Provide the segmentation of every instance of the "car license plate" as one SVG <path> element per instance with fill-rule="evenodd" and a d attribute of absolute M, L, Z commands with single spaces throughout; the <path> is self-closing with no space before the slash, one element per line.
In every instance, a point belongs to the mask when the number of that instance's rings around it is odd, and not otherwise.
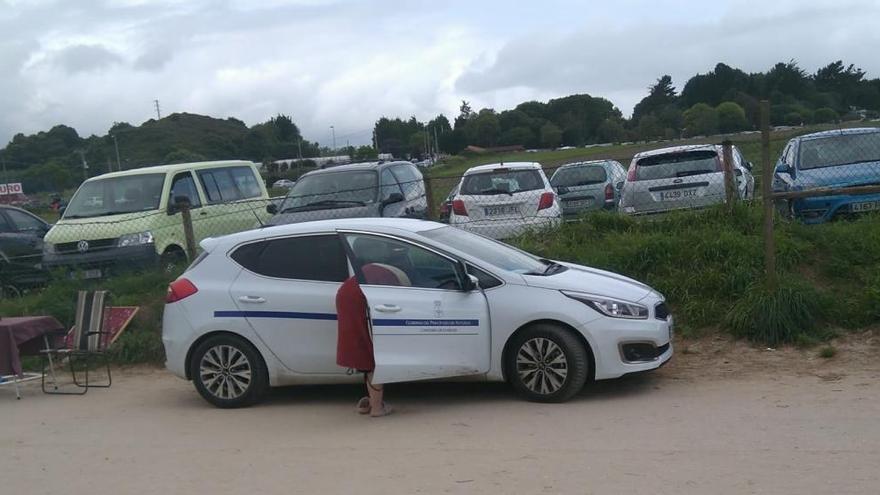
<path fill-rule="evenodd" d="M 872 211 L 880 209 L 880 201 L 872 201 L 870 202 L 853 203 L 851 206 L 851 212 L 861 212 Z"/>
<path fill-rule="evenodd" d="M 500 206 L 493 206 L 484 208 L 484 212 L 485 216 L 494 216 L 515 215 L 519 214 L 519 205 L 502 205 Z"/>
<path fill-rule="evenodd" d="M 592 206 L 594 200 L 590 199 L 585 199 L 583 200 L 575 200 L 566 202 L 566 206 L 572 208 L 584 208 Z"/>
<path fill-rule="evenodd" d="M 102 271 L 99 269 L 89 269 L 91 270 L 86 270 L 82 272 L 82 278 L 85 279 L 92 279 L 101 278 L 102 276 Z"/>
<path fill-rule="evenodd" d="M 664 191 L 660 192 L 660 200 L 674 200 L 690 198 L 697 196 L 697 188 L 691 189 L 681 189 L 668 191 Z"/>

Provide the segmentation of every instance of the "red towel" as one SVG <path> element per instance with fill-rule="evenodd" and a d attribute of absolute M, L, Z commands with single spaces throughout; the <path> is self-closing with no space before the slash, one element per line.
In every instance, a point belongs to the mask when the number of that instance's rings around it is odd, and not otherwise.
<path fill-rule="evenodd" d="M 337 365 L 344 367 L 364 371 L 372 371 L 375 367 L 372 338 L 370 330 L 367 301 L 356 279 L 352 277 L 345 281 L 337 292 L 336 301 L 338 328 L 337 351 Z"/>

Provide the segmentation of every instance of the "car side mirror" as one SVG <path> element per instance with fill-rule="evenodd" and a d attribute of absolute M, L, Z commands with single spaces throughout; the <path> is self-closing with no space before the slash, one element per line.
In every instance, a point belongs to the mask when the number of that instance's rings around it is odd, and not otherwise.
<path fill-rule="evenodd" d="M 475 275 L 471 274 L 467 274 L 467 277 L 466 277 L 469 287 L 465 288 L 468 292 L 474 290 L 476 290 L 480 288 L 479 280 Z"/>
<path fill-rule="evenodd" d="M 278 210 L 278 205 L 275 203 L 269 203 L 266 207 L 267 214 L 268 213 L 273 215 L 277 214 Z"/>
<path fill-rule="evenodd" d="M 620 181 L 615 184 L 615 188 L 619 191 L 622 190 L 624 183 L 623 181 Z"/>
<path fill-rule="evenodd" d="M 790 174 L 791 172 L 791 167 L 785 163 L 781 163 L 776 166 L 775 172 L 778 173 L 786 173 Z"/>
<path fill-rule="evenodd" d="M 404 196 L 400 193 L 392 193 L 386 198 L 381 201 L 381 207 L 383 208 L 389 205 L 405 201 L 404 200 Z"/>
<path fill-rule="evenodd" d="M 181 195 L 173 198 L 174 202 L 168 205 L 167 214 L 169 215 L 173 215 L 180 211 L 184 206 L 189 207 L 191 203 L 189 197 Z"/>
<path fill-rule="evenodd" d="M 570 191 L 568 187 L 564 186 L 560 186 L 556 188 L 557 194 L 561 195 L 568 194 Z"/>

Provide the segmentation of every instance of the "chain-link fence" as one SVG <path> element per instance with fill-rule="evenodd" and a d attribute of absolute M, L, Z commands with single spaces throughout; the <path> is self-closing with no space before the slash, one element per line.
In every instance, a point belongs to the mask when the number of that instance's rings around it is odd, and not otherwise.
<path fill-rule="evenodd" d="M 773 225 L 777 212 L 806 223 L 817 223 L 880 209 L 880 128 L 827 131 L 795 137 L 785 147 L 775 166 L 771 163 L 769 133 L 765 104 L 762 149 L 762 175 L 732 142 L 658 148 L 636 154 L 626 164 L 610 158 L 568 163 L 550 169 L 527 161 L 480 165 L 460 174 L 423 176 L 411 163 L 399 162 L 351 165 L 318 171 L 301 177 L 284 196 L 268 198 L 263 189 L 246 182 L 230 182 L 227 190 L 173 179 L 170 193 L 145 195 L 143 187 L 115 191 L 113 201 L 97 193 L 68 208 L 51 229 L 48 221 L 16 208 L 0 207 L 0 287 L 5 296 L 48 283 L 52 276 L 103 277 L 129 269 L 165 270 L 194 258 L 203 239 L 249 230 L 257 227 L 337 218 L 382 217 L 429 219 L 498 239 L 510 239 L 525 233 L 546 231 L 595 211 L 642 216 L 764 198 L 767 273 L 775 273 Z"/>

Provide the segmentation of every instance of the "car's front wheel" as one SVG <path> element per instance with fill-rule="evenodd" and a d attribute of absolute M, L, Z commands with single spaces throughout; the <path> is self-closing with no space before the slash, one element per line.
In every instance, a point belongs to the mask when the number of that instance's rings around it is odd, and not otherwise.
<path fill-rule="evenodd" d="M 583 343 L 570 330 L 555 325 L 542 323 L 533 325 L 518 333 L 510 344 L 506 357 L 506 373 L 507 379 L 518 393 L 527 400 L 539 402 L 565 402 L 581 391 L 589 376 L 590 357 Z"/>
<path fill-rule="evenodd" d="M 190 373 L 197 391 L 210 403 L 221 408 L 233 408 L 249 406 L 258 402 L 263 398 L 269 386 L 266 366 L 258 352 L 250 343 L 234 335 L 223 334 L 211 337 L 202 342 L 192 354 L 190 365 Z"/>

